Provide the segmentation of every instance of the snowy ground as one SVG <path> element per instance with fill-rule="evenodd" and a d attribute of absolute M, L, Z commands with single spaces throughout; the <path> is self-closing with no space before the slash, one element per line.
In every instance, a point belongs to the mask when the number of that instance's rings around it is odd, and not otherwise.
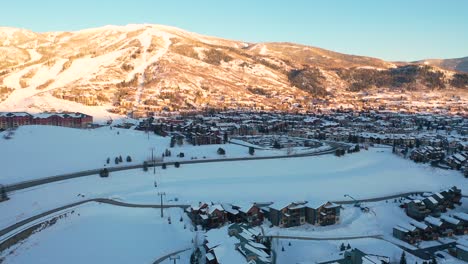
<path fill-rule="evenodd" d="M 443 170 L 405 160 L 392 154 L 390 149 L 372 149 L 339 157 L 331 155 L 297 158 L 233 162 L 225 162 L 184 165 L 177 169 L 171 166 L 164 170 L 158 168 L 155 174 L 140 169 L 112 173 L 108 179 L 92 176 L 62 181 L 13 192 L 10 200 L 0 203 L 0 228 L 4 228 L 26 218 L 63 205 L 89 198 L 110 198 L 132 203 L 159 204 L 158 192 L 166 192 L 165 203 L 192 204 L 204 201 L 240 203 L 247 202 L 287 202 L 301 200 L 319 201 L 332 200 L 344 200 L 343 194 L 349 194 L 357 198 L 368 198 L 412 191 L 436 191 L 456 185 L 461 188 L 464 194 L 468 192 L 466 180 L 459 172 Z M 144 232 L 143 226 L 153 225 L 156 233 L 167 224 L 158 221 L 158 210 L 121 208 L 104 205 L 84 205 L 79 207 L 83 216 L 67 219 L 27 240 L 6 263 L 25 263 L 47 249 L 59 247 L 65 252 L 71 248 L 87 243 L 83 235 L 97 231 L 121 237 L 141 237 L 146 242 L 141 252 L 129 262 L 145 263 L 162 255 L 169 250 L 177 250 L 180 244 L 162 243 L 157 239 L 175 237 L 179 240 L 189 242 L 193 235 L 189 230 L 179 234 L 175 224 L 162 237 L 150 232 Z M 55 135 L 62 142 L 70 142 L 77 151 L 66 158 L 61 157 L 65 149 L 69 149 L 70 145 L 49 149 L 42 139 L 34 141 L 29 128 L 34 129 L 35 136 L 41 128 L 26 127 L 18 130 L 11 141 L 0 140 L 2 149 L 8 149 L 9 155 L 2 151 L 0 162 L 3 168 L 14 168 L 24 174 L 35 172 L 56 172 L 57 167 L 69 172 L 68 168 L 48 162 L 46 166 L 38 161 L 48 161 L 61 158 L 61 162 L 75 168 L 91 164 L 95 159 L 97 165 L 102 164 L 104 157 L 123 150 L 135 159 L 144 159 L 149 151 L 147 136 L 138 131 L 119 130 L 103 128 L 89 132 L 85 130 L 70 130 L 69 138 L 62 139 Z M 282 230 L 268 229 L 267 232 L 274 234 L 321 237 L 383 234 L 385 238 L 390 237 L 392 227 L 409 219 L 393 201 L 366 204 L 371 208 L 371 213 L 363 214 L 351 206 L 345 206 L 340 225 L 329 227 L 317 227 L 307 226 Z M 289 262 L 282 262 L 292 250 L 287 249 L 279 255 L 279 263 L 307 262 L 318 256 L 324 256 L 337 250 L 337 242 L 292 241 L 293 246 L 298 250 Z M 381 240 L 364 239 L 350 241 L 352 245 L 368 253 L 388 255 L 398 255 L 402 252 L 390 243 Z M 183 146 L 172 149 L 173 156 L 181 149 L 189 160 L 192 155 L 210 154 L 215 158 L 217 146 L 208 146 L 204 149 L 191 146 Z M 103 248 L 109 250 L 135 246 L 136 242 L 114 240 Z M 247 153 L 247 148 L 235 145 L 223 145 L 227 153 L 239 155 Z M 95 251 L 95 243 L 91 243 L 82 255 L 98 258 L 99 262 L 107 262 Z M 25 159 L 35 157 L 32 169 L 13 162 L 21 156 Z M 167 145 L 169 140 L 151 135 L 149 143 Z M 28 144 L 46 149 L 41 152 L 26 153 Z M 58 257 L 73 256 L 73 252 L 56 254 L 42 254 L 43 257 Z M 69 259 L 44 259 L 44 263 L 68 263 Z M 54 137 L 50 127 L 43 131 L 43 138 Z M 232 245 L 227 242 L 226 257 L 231 259 Z M 212 233 L 215 240 L 222 237 L 221 233 Z M 22 144 L 13 144 L 17 138 L 23 138 Z M 121 260 L 129 264 L 128 258 L 117 258 L 117 264 Z M 106 244 L 97 236 L 96 244 Z M 77 262 L 88 262 L 76 257 Z M 465 200 L 463 210 L 467 210 Z M 156 180 L 158 187 L 153 187 Z"/>
<path fill-rule="evenodd" d="M 151 133 L 149 135 L 141 131 L 104 127 L 96 129 L 77 129 L 49 126 L 22 126 L 15 131 L 12 139 L 7 140 L 3 138 L 2 134 L 7 132 L 0 133 L 0 165 L 4 170 L 0 177 L 0 184 L 9 184 L 23 181 L 85 170 L 96 169 L 106 166 L 117 166 L 114 162 L 115 157 L 122 156 L 124 162 L 118 165 L 142 164 L 146 160 L 151 160 L 151 148 L 154 148 L 154 156 L 160 159 L 165 149 L 169 147 L 170 138 L 157 136 Z M 245 157 L 250 157 L 247 147 L 233 144 L 194 146 L 187 144 L 170 148 L 173 156 L 163 159 L 167 161 L 199 159 Z M 286 155 L 286 149 L 280 150 L 256 150 L 255 156 Z M 330 147 L 324 146 L 316 149 L 304 148 L 294 148 L 292 154 L 325 150 Z M 216 150 L 220 147 L 226 150 L 226 155 L 218 155 Z M 129 164 L 125 160 L 128 155 L 133 159 Z M 176 157 L 180 152 L 184 153 L 184 158 Z M 108 157 L 110 158 L 110 164 L 105 164 Z"/>
<path fill-rule="evenodd" d="M 455 185 L 462 189 L 463 193 L 468 192 L 465 178 L 456 171 L 447 171 L 411 162 L 393 155 L 390 150 L 372 149 L 340 157 L 331 155 L 297 158 L 233 162 L 225 162 L 184 165 L 177 169 L 171 166 L 164 170 L 158 168 L 155 174 L 140 169 L 111 173 L 109 178 L 101 178 L 97 176 L 82 177 L 13 192 L 9 201 L 0 203 L 0 226 L 4 227 L 41 212 L 67 204 L 89 198 L 112 198 L 133 203 L 158 203 L 157 191 L 166 191 L 166 199 L 179 204 L 193 204 L 199 201 L 240 202 L 268 201 L 285 202 L 301 200 L 319 201 L 332 200 L 344 200 L 343 195 L 347 193 L 357 198 L 367 198 L 411 191 L 437 191 Z M 156 180 L 158 187 L 153 187 Z"/>
<path fill-rule="evenodd" d="M 264 225 L 265 232 L 269 235 L 294 236 L 300 237 L 323 238 L 349 237 L 364 236 L 371 236 L 378 235 L 394 243 L 400 244 L 412 249 L 414 247 L 392 237 L 393 227 L 397 225 L 408 225 L 412 219 L 406 215 L 403 209 L 399 207 L 400 203 L 398 201 L 395 203 L 393 198 L 386 201 L 367 203 L 362 204 L 370 209 L 370 213 L 363 213 L 360 209 L 350 205 L 344 205 L 341 211 L 340 223 L 329 226 L 315 226 L 307 224 L 298 227 L 286 228 L 271 227 Z M 464 198 L 461 205 L 452 210 L 449 210 L 443 214 L 450 215 L 456 212 L 468 212 L 468 199 Z M 427 242 L 421 242 L 423 244 L 415 246 L 428 247 Z M 440 243 L 433 241 L 436 245 L 440 245 Z"/>
<path fill-rule="evenodd" d="M 126 208 L 93 203 L 74 208 L 74 213 L 43 230 L 31 236 L 21 244 L 1 253 L 0 258 L 5 257 L 4 263 L 123 263 L 150 263 L 163 256 L 172 252 L 192 247 L 193 234 L 190 230 L 191 225 L 185 216 L 184 222 L 180 222 L 180 217 L 184 212 L 180 209 L 174 209 L 166 210 L 164 219 L 160 218 L 160 211 L 156 209 Z M 189 263 L 190 253 L 184 255 L 178 263 Z M 168 225 L 167 216 L 171 216 L 172 224 Z M 185 224 L 188 229 L 183 229 Z"/>
<path fill-rule="evenodd" d="M 356 248 L 368 254 L 372 254 L 389 257 L 393 261 L 399 261 L 402 251 L 400 248 L 386 241 L 377 239 L 361 239 L 346 241 L 315 241 L 293 240 L 286 240 L 274 240 L 272 244 L 276 250 L 277 254 L 277 263 L 306 263 L 310 264 L 323 261 L 336 260 L 344 257 L 338 254 L 340 253 L 339 248 L 342 242 L 346 245 L 349 243 L 352 248 Z M 407 253 L 407 262 L 409 263 L 422 262 L 423 261 Z M 290 242 L 292 246 L 288 246 Z M 281 251 L 283 247 L 285 251 Z"/>

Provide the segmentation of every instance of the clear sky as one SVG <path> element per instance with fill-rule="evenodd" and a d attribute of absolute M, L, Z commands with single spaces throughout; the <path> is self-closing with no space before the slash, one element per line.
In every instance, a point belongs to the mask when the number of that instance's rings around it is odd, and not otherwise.
<path fill-rule="evenodd" d="M 377 57 L 388 60 L 403 60 L 407 61 L 428 58 L 451 58 L 468 56 L 468 0 L 462 0 L 305 0 L 133 0 L 129 1 L 113 0 L 4 0 L 0 5 L 0 26 L 19 27 L 39 32 L 52 31 L 69 31 L 106 25 L 124 25 L 132 23 L 147 23 L 168 25 L 203 34 L 252 42 L 284 41 L 300 43 L 345 53 Z"/>

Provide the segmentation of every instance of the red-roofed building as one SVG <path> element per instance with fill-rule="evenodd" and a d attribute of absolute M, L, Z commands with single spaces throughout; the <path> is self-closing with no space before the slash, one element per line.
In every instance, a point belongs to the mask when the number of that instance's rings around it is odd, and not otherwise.
<path fill-rule="evenodd" d="M 93 117 L 82 113 L 43 113 L 34 115 L 24 112 L 10 112 L 6 113 L 0 113 L 0 129 L 4 129 L 13 128 L 24 125 L 47 125 L 68 127 L 77 128 L 84 128 L 93 122 Z"/>

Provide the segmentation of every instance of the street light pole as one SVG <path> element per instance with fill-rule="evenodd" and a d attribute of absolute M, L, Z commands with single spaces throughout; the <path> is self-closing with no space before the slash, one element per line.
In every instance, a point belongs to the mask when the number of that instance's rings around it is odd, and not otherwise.
<path fill-rule="evenodd" d="M 154 152 L 155 148 L 153 147 L 151 147 L 151 159 L 153 167 L 153 174 L 155 174 L 156 170 L 155 165 Z"/>
<path fill-rule="evenodd" d="M 159 197 L 160 195 L 160 199 L 161 205 L 160 203 L 161 207 L 161 218 L 163 218 L 163 196 L 167 195 L 164 193 L 166 192 L 158 192 Z"/>
<path fill-rule="evenodd" d="M 353 197 L 348 194 L 345 194 L 344 197 L 348 197 L 354 201 L 355 202 L 355 206 L 358 207 L 360 204 L 358 200 L 357 200 Z"/>
<path fill-rule="evenodd" d="M 180 256 L 176 255 L 172 255 L 168 258 L 171 260 L 173 260 L 173 263 L 176 264 L 176 260 L 180 259 Z"/>

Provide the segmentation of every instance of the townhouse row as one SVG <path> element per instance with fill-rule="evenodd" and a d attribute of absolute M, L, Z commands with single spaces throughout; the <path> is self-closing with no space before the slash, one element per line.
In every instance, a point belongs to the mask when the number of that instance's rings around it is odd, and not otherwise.
<path fill-rule="evenodd" d="M 234 223 L 245 223 L 253 226 L 260 225 L 266 218 L 270 221 L 272 225 L 280 227 L 288 227 L 299 226 L 307 223 L 309 224 L 322 226 L 335 224 L 340 221 L 340 216 L 341 206 L 330 202 L 315 202 L 299 201 L 301 202 L 283 203 L 255 203 L 243 205 L 223 204 L 214 204 L 202 203 L 190 206 L 185 210 L 195 226 L 200 225 L 206 229 L 217 228 L 229 222 Z"/>

